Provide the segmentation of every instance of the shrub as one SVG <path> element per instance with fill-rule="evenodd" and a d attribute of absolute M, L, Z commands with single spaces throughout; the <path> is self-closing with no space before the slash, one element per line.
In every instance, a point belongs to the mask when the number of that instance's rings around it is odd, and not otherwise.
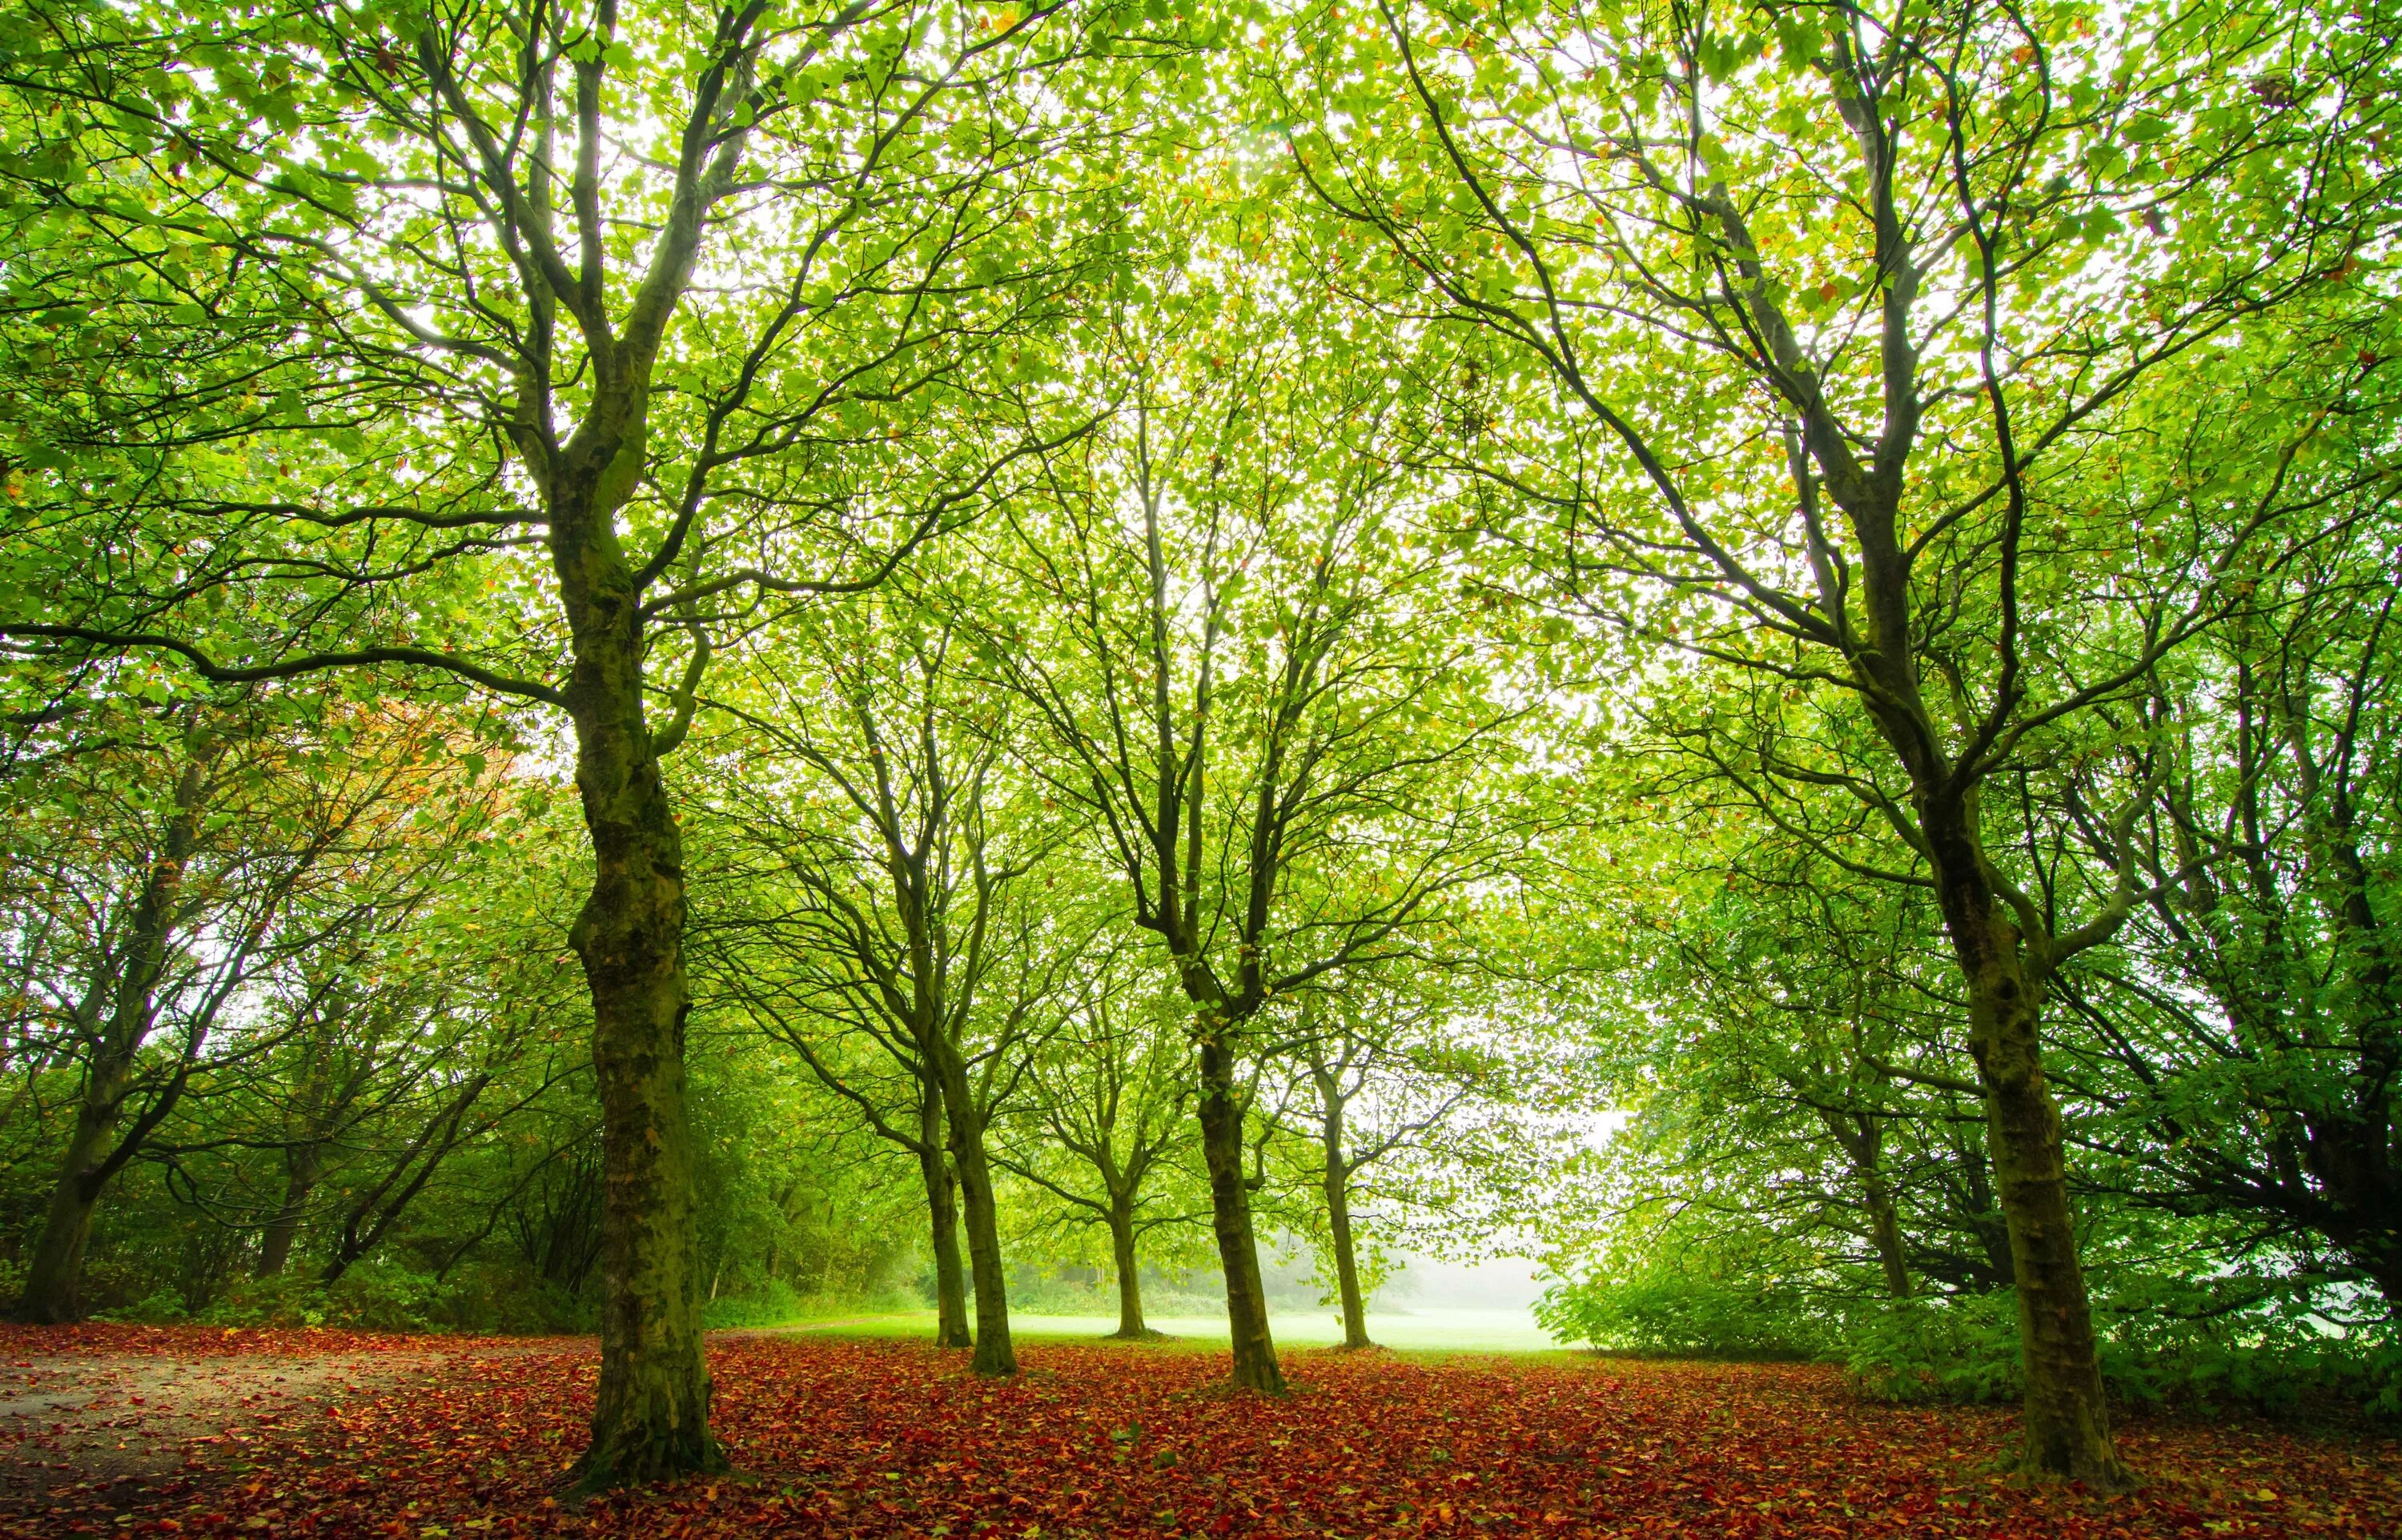
<path fill-rule="evenodd" d="M 1736 1358 L 1813 1357 L 1821 1354 L 1833 1335 L 1826 1311 L 1797 1291 L 1767 1284 L 1743 1284 L 1655 1271 L 1621 1282 L 1597 1277 L 1556 1283 L 1533 1307 L 1538 1320 L 1557 1338 L 1604 1350 L 1671 1355 Z"/>
<path fill-rule="evenodd" d="M 1897 1402 L 1944 1400 L 1977 1402 L 2014 1399 L 2022 1392 L 2022 1378 L 2014 1295 L 2006 1291 L 1871 1303 L 1852 1311 L 1842 1355 L 1853 1385 L 1870 1398 Z"/>

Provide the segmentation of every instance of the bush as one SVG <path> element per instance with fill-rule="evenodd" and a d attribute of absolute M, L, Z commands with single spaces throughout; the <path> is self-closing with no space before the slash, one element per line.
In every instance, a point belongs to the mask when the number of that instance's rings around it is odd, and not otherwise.
<path fill-rule="evenodd" d="M 2094 1301 L 2101 1367 L 2108 1392 L 2127 1403 L 2287 1412 L 2315 1402 L 2354 1403 L 2388 1416 L 2402 1411 L 2402 1334 L 2394 1321 L 2331 1319 L 2316 1291 L 2277 1281 L 2222 1278 L 2203 1283 L 2120 1275 Z M 2000 1401 L 2015 1399 L 2023 1390 L 2015 1296 L 2000 1293 L 1896 1301 L 1860 1308 L 1852 1314 L 1843 1359 L 1851 1380 L 1864 1396 L 1889 1401 Z"/>
<path fill-rule="evenodd" d="M 2015 1399 L 2023 1388 L 2014 1295 L 2006 1291 L 1981 1295 L 1944 1296 L 1867 1304 L 1852 1312 L 1842 1358 L 1854 1387 L 1871 1398 L 1893 1402 L 1952 1401 L 1983 1402 Z"/>
<path fill-rule="evenodd" d="M 1538 1320 L 1560 1341 L 1586 1342 L 1596 1349 L 1675 1356 L 1726 1358 L 1807 1358 L 1822 1355 L 1836 1337 L 1827 1312 L 1796 1290 L 1653 1272 L 1622 1282 L 1595 1278 L 1554 1284 L 1533 1307 Z"/>
<path fill-rule="evenodd" d="M 191 1320 L 213 1326 L 319 1327 L 357 1330 L 412 1332 L 451 1331 L 496 1334 L 541 1334 L 590 1329 L 590 1306 L 568 1292 L 506 1267 L 463 1267 L 441 1278 L 390 1264 L 354 1266 L 329 1288 L 309 1274 L 238 1280 Z M 154 1320 L 128 1310 L 115 1318 Z"/>
<path fill-rule="evenodd" d="M 1795 1288 L 1653 1270 L 1624 1280 L 1598 1276 L 1555 1284 L 1534 1308 L 1538 1318 L 1556 1337 L 1608 1351 L 1711 1358 L 1808 1357 L 1841 1363 L 1859 1395 L 1887 1402 L 2007 1402 L 2024 1392 L 2015 1295 L 2009 1291 L 1893 1299 L 1810 1294 Z M 2122 1402 L 2284 1412 L 2316 1403 L 2361 1405 L 2385 1416 L 2402 1415 L 2402 1320 L 2347 1314 L 2362 1301 L 2301 1281 L 2227 1275 L 2200 1282 L 2120 1272 L 2098 1276 L 2095 1313 L 2105 1384 Z"/>

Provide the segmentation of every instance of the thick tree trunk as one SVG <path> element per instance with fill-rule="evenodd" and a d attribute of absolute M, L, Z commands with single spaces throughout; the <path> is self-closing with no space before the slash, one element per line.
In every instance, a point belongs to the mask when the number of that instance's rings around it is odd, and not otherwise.
<path fill-rule="evenodd" d="M 603 1159 L 601 1358 L 590 1444 L 577 1470 L 579 1487 L 593 1490 L 726 1467 L 709 1428 L 711 1384 L 703 1352 L 693 1184 L 696 1151 L 688 1121 L 683 1049 L 689 1000 L 683 955 L 686 899 L 680 834 L 644 716 L 642 627 L 632 579 L 616 554 L 605 510 L 572 525 L 555 519 L 556 558 L 574 634 L 575 666 L 567 694 L 578 738 L 577 782 L 596 864 L 593 888 L 570 935 L 587 976 L 595 1011 L 594 1064 L 600 1104 Z"/>
<path fill-rule="evenodd" d="M 2060 1115 L 2040 1067 L 2033 1011 L 2019 1007 L 2023 995 L 1981 1001 L 1972 993 L 1972 1008 L 1982 1003 L 1993 1025 L 1971 1044 L 1987 1087 L 1988 1122 L 1995 1176 L 2009 1235 L 2027 1382 L 2025 1458 L 2032 1470 L 2115 1489 L 2131 1479 L 2111 1441 L 2096 1343 L 2066 1189 Z"/>
<path fill-rule="evenodd" d="M 980 1375 L 1005 1377 L 1017 1373 L 1009 1321 L 1003 1258 L 999 1242 L 997 1214 L 989 1166 L 983 1146 L 980 1130 L 955 1107 L 948 1108 L 953 1130 L 952 1157 L 958 1175 L 974 1296 L 975 1341 L 970 1368 Z"/>
<path fill-rule="evenodd" d="M 959 1244 L 959 1217 L 954 1180 L 942 1150 L 939 1101 L 928 1097 L 929 1123 L 918 1151 L 928 1199 L 937 1307 L 937 1347 L 964 1350 L 974 1345 L 967 1320 L 967 1293 Z"/>
<path fill-rule="evenodd" d="M 1113 1337 L 1128 1340 L 1145 1340 L 1154 1335 L 1145 1324 L 1141 1299 L 1137 1242 L 1132 1215 L 1124 1203 L 1113 1203 L 1108 1217 L 1119 1302 L 1119 1324 Z"/>
<path fill-rule="evenodd" d="M 1244 1170 L 1243 1111 L 1234 1087 L 1234 1055 L 1222 1043 L 1205 1038 L 1200 1046 L 1203 1087 L 1198 1106 L 1204 1156 L 1211 1190 L 1214 1233 L 1224 1276 L 1233 1353 L 1233 1378 L 1236 1384 L 1270 1395 L 1283 1395 L 1285 1386 L 1269 1329 L 1264 1291 Z"/>
<path fill-rule="evenodd" d="M 77 1104 L 75 1127 L 29 1267 L 19 1315 L 36 1324 L 62 1324 L 78 1319 L 80 1283 L 93 1217 L 104 1181 L 94 1174 L 113 1147 L 123 1079 L 117 1076 L 114 1091 L 100 1090 L 101 1072 L 96 1069 L 88 1081 L 86 1096 Z"/>
<path fill-rule="evenodd" d="M 195 849 L 204 777 L 198 763 L 187 764 L 178 783 L 175 809 L 129 921 L 123 961 L 110 995 L 109 1015 L 93 1037 L 74 1128 L 29 1266 L 19 1313 L 24 1320 L 55 1325 L 77 1319 L 83 1269 L 95 1209 L 109 1178 L 131 1152 L 120 1148 L 117 1132 L 139 1051 L 153 1024 L 158 986 L 166 970 L 171 935 L 186 864 Z"/>
<path fill-rule="evenodd" d="M 1959 863 L 1974 861 L 1964 850 L 1947 870 L 1939 846 L 1940 900 L 1970 997 L 1969 1046 L 1985 1094 L 1989 1149 L 2015 1278 L 2026 1383 L 2024 1465 L 2032 1474 L 2079 1479 L 2100 1488 L 2123 1489 L 2132 1480 L 2111 1440 L 2096 1341 L 2067 1192 L 2062 1121 L 2040 1061 L 2040 982 L 2029 977 L 2018 932 L 1996 912 L 1981 881 L 1961 879 Z"/>
<path fill-rule="evenodd" d="M 287 1182 L 283 1199 L 262 1235 L 260 1254 L 255 1268 L 255 1276 L 263 1280 L 280 1275 L 287 1266 L 308 1203 L 321 1172 L 322 1151 L 319 1146 L 309 1144 L 286 1149 Z"/>

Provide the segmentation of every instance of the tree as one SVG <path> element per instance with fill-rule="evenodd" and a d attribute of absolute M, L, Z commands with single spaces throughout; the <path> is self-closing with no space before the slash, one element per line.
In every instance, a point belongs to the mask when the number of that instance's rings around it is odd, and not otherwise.
<path fill-rule="evenodd" d="M 1144 1321 L 1139 1249 L 1147 1234 L 1194 1221 L 1180 1177 L 1190 1148 L 1185 1120 L 1191 1109 L 1192 1080 L 1181 1011 L 1157 996 L 1153 973 L 1115 950 L 1105 950 L 1097 964 L 1089 956 L 1064 1020 L 1029 1064 L 1028 1098 L 1004 1132 L 1015 1135 L 1000 1158 L 1009 1170 L 1060 1202 L 1072 1219 L 1106 1228 L 1119 1301 L 1118 1339 L 1136 1341 L 1159 1337 Z"/>
<path fill-rule="evenodd" d="M 432 18 L 295 4 L 148 18 L 66 5 L 28 14 L 9 82 L 30 122 L 74 103 L 99 125 L 30 168 L 25 185 L 71 215 L 82 240 L 154 268 L 194 247 L 220 269 L 265 276 L 279 351 L 252 354 L 244 391 L 211 398 L 210 453 L 165 453 L 135 490 L 53 473 L 36 495 L 61 529 L 144 527 L 128 571 L 22 598 L 0 634 L 70 655 L 153 650 L 211 682 L 240 683 L 346 667 L 435 671 L 566 713 L 594 860 L 592 894 L 570 936 L 590 984 L 605 1157 L 603 1368 L 581 1481 L 589 1488 L 723 1465 L 708 1429 L 691 1204 L 694 1155 L 684 1093 L 683 854 L 662 764 L 685 736 L 716 628 L 752 626 L 791 597 L 877 584 L 913 548 L 973 511 L 997 468 L 1073 430 L 1011 376 L 1001 344 L 1042 313 L 1088 259 L 1074 135 L 1108 122 L 1119 81 L 1070 74 L 1112 46 L 1113 14 L 1043 7 L 932 27 L 913 8 L 849 3 L 778 18 L 758 3 L 695 12 L 492 1 Z M 208 626 L 209 604 L 265 584 L 300 591 L 282 630 L 243 643 Z M 479 586 L 548 613 L 539 630 L 484 642 L 465 609 Z M 223 324 L 188 300 L 187 328 Z"/>
<path fill-rule="evenodd" d="M 2064 980 L 2081 1081 L 2105 1112 L 2087 1134 L 2114 1158 L 2108 1186 L 2174 1214 L 2226 1217 L 2246 1226 L 2252 1247 L 2291 1249 L 2305 1269 L 2367 1283 L 2394 1312 L 2402 1308 L 2402 1179 L 2395 1165 L 2396 1078 L 2402 1067 L 2402 958 L 2394 936 L 2395 669 L 2392 483 L 2355 502 L 2331 505 L 2314 546 L 2245 572 L 2246 606 L 2154 680 L 2139 711 L 2159 730 L 2159 763 L 2136 852 L 2149 881 L 2122 953 Z M 2348 421 L 2380 421 L 2381 403 L 2356 395 L 2345 402 Z M 2380 447 L 2361 442 L 2335 453 L 2338 462 L 2373 461 Z"/>
<path fill-rule="evenodd" d="M 1794 726 L 1719 745 L 1755 784 L 1829 783 L 1856 791 L 1905 853 L 1889 873 L 1934 897 L 1962 978 L 2022 1312 L 2028 1468 L 2114 1487 L 2128 1478 L 2111 1443 L 2065 1180 L 2059 1109 L 2042 1064 L 2042 1008 L 2064 965 L 2119 933 L 2144 884 L 2125 843 L 2146 788 L 2084 786 L 2114 836 L 2083 894 L 2040 887 L 1987 832 L 1989 790 L 2038 761 L 2223 613 L 2240 555 L 2290 539 L 2281 516 L 2301 512 L 2278 471 L 2317 435 L 2309 420 L 2280 422 L 2224 467 L 2244 516 L 2204 515 L 2172 482 L 2097 474 L 2109 424 L 2176 406 L 2169 378 L 2240 351 L 2245 327 L 2346 282 L 2383 220 L 2393 167 L 2356 136 L 2387 112 L 2390 47 L 2364 20 L 2233 7 L 2098 14 L 1948 5 L 1894 19 L 1862 9 L 1514 7 L 1490 19 L 1437 6 L 1383 7 L 1367 41 L 1332 7 L 1307 21 L 1286 104 L 1296 165 L 1326 209 L 1378 242 L 1376 283 L 1490 338 L 1498 373 L 1453 389 L 1465 406 L 1514 389 L 1557 406 L 1539 432 L 1449 451 L 1558 518 L 1495 521 L 1567 603 L 1661 646 L 1691 649 L 1824 714 L 1831 751 Z M 2101 571 L 2123 571 L 2100 530 L 2165 516 L 2184 558 L 2147 568 L 2084 629 Z M 1357 115 L 1361 132 L 1327 131 L 1336 111 Z"/>
<path fill-rule="evenodd" d="M 1302 329 L 1281 306 L 1201 278 L 1219 256 L 1199 225 L 1164 254 L 1153 291 L 1098 318 L 1086 345 L 1096 369 L 1121 385 L 1111 423 L 1052 460 L 1044 498 L 1011 516 L 1011 543 L 987 542 L 988 564 L 1013 574 L 1005 606 L 995 604 L 982 666 L 1027 702 L 1049 741 L 1042 771 L 1058 801 L 1080 811 L 1125 884 L 1132 923 L 1157 938 L 1188 1003 L 1200 1075 L 1196 1111 L 1228 1302 L 1236 1384 L 1274 1394 L 1284 1388 L 1267 1324 L 1246 1163 L 1246 1066 L 1274 1037 L 1269 1004 L 1312 983 L 1405 955 L 1454 895 L 1493 866 L 1507 799 L 1487 771 L 1517 751 L 1512 730 L 1528 710 L 1493 698 L 1508 651 L 1477 645 L 1452 625 L 1459 574 L 1444 563 L 1445 541 L 1414 516 L 1427 495 L 1396 466 L 1389 436 L 1411 406 L 1381 359 L 1356 345 L 1339 313 Z"/>
<path fill-rule="evenodd" d="M 1365 978 L 1322 997 L 1305 996 L 1300 1003 L 1293 1052 L 1307 1082 L 1325 1252 L 1333 1272 L 1346 1350 L 1370 1347 L 1353 1208 L 1364 1174 L 1399 1153 L 1425 1148 L 1480 1090 L 1491 1090 L 1497 1066 L 1472 1046 L 1461 1021 L 1458 991 L 1422 983 L 1413 991 Z"/>
<path fill-rule="evenodd" d="M 377 901 L 379 881 L 412 875 L 392 857 L 430 777 L 419 765 L 431 723 L 367 730 L 378 750 L 332 763 L 327 747 L 354 734 L 339 718 L 311 732 L 306 718 L 324 703 L 248 687 L 82 722 L 67 719 L 68 740 L 57 749 L 68 772 L 10 788 L 40 792 L 15 810 L 36 822 L 43 860 L 18 873 L 10 904 L 26 1020 L 19 1031 L 39 1042 L 36 1055 L 76 1069 L 76 1114 L 19 1310 L 36 1322 L 73 1320 L 94 1214 L 110 1181 L 150 1145 L 199 1079 L 275 1046 L 275 1036 L 223 1031 L 242 1016 L 264 976 L 325 941 L 344 911 Z"/>
<path fill-rule="evenodd" d="M 956 630 L 917 593 L 895 588 L 817 614 L 777 656 L 758 658 L 743 692 L 712 698 L 744 730 L 723 749 L 729 773 L 721 806 L 734 839 L 762 845 L 783 882 L 780 970 L 794 979 L 822 1020 L 847 1024 L 873 1038 L 923 1086 L 924 1117 L 942 1119 L 942 1150 L 958 1183 L 974 1291 L 976 1372 L 1015 1374 L 988 1131 L 1056 1016 L 1056 996 L 1084 939 L 1073 910 L 1032 885 L 1059 839 L 1005 761 L 1013 725 L 1007 709 L 960 672 Z M 785 1019 L 782 1035 L 793 1041 L 808 1028 Z"/>

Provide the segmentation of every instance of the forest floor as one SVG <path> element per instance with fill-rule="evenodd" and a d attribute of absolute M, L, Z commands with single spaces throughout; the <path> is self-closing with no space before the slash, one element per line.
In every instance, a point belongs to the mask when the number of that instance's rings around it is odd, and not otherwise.
<path fill-rule="evenodd" d="M 0 1329 L 0 1535 L 650 1536 L 1558 1535 L 1578 1536 L 2380 1536 L 2402 1535 L 2402 1441 L 2378 1430 L 2161 1416 L 2125 1417 L 2120 1448 L 2148 1485 L 2123 1497 L 2014 1487 L 1995 1472 L 2016 1427 L 2006 1410 L 1865 1405 L 1825 1367 L 1294 1352 L 1285 1358 L 1295 1393 L 1277 1402 L 1225 1389 L 1220 1353 L 1113 1344 L 1029 1342 L 1015 1382 L 971 1380 L 960 1354 L 835 1332 L 729 1334 L 712 1342 L 717 1423 L 738 1475 L 576 1505 L 555 1494 L 582 1441 L 598 1360 L 590 1340 L 496 1340 L 99 1327 Z"/>

